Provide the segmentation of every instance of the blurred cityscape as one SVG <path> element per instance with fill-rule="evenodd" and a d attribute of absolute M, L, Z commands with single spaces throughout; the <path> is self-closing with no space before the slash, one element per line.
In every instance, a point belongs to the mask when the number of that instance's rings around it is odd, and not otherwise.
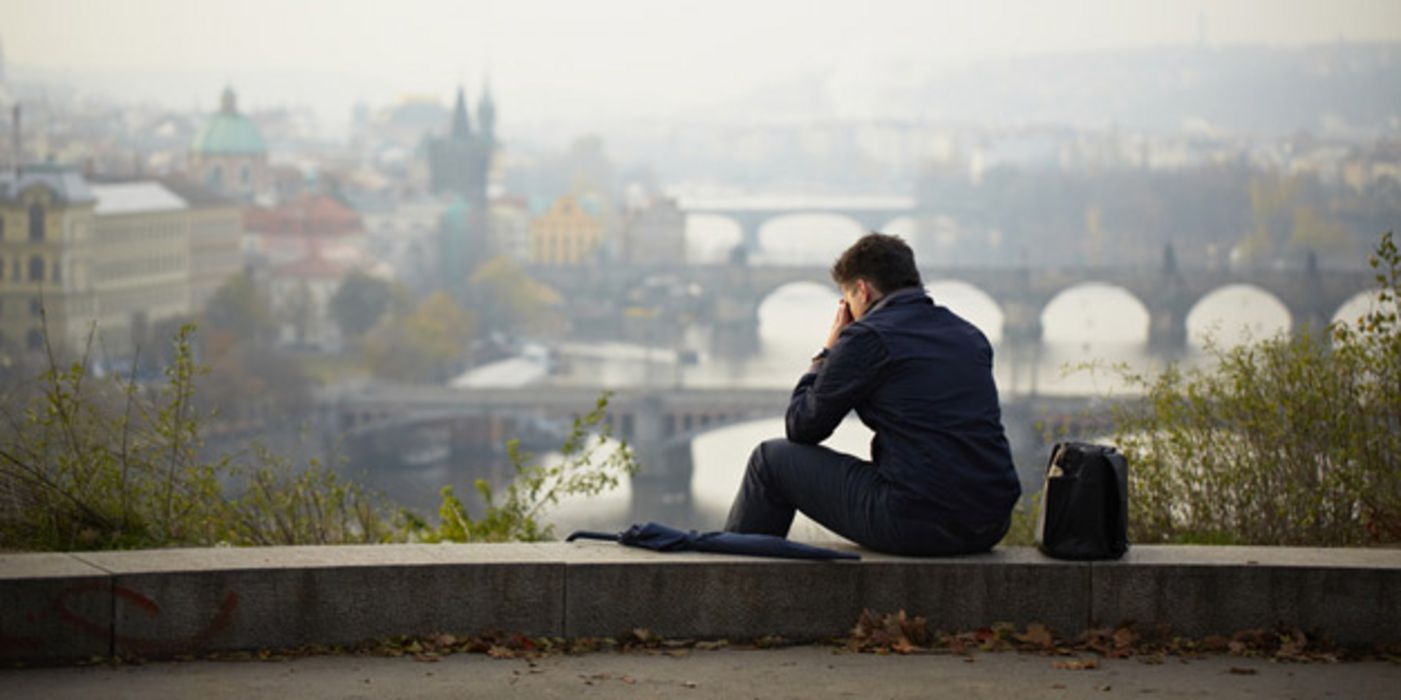
<path fill-rule="evenodd" d="M 898 233 L 913 245 L 936 299 L 973 319 L 997 344 L 1008 427 L 1029 484 L 1044 440 L 1032 426 L 1094 406 L 1095 391 L 1059 377 L 1061 364 L 1098 358 L 1155 364 L 1195 356 L 1208 319 L 1267 332 L 1331 320 L 1366 297 L 1368 251 L 1401 212 L 1401 43 L 1336 43 L 1292 48 L 1196 45 L 987 60 L 909 84 L 875 111 L 834 106 L 820 75 L 717 104 L 686 119 L 646 119 L 564 139 L 507 138 L 514 113 L 491 76 L 392 101 L 345 104 L 349 128 L 338 134 L 310 107 L 275 107 L 237 84 L 210 83 L 198 109 L 178 109 L 83 89 L 49 75 L 8 75 L 0 53 L 0 165 L 0 376 L 13 384 L 43 368 L 47 343 L 73 357 L 87 350 L 91 372 L 159 382 L 179 326 L 196 323 L 195 354 L 211 371 L 199 382 L 199 407 L 211 413 L 209 451 L 234 449 L 256 438 L 298 457 L 340 455 L 347 471 L 413 506 L 431 506 L 439 484 L 507 479 L 506 439 L 546 452 L 603 389 L 615 390 L 613 428 L 637 447 L 644 467 L 621 509 L 593 514 L 613 525 L 642 514 L 713 526 L 755 436 L 777 431 L 787 392 L 824 334 L 836 293 L 825 274 L 833 258 L 865 229 Z"/>

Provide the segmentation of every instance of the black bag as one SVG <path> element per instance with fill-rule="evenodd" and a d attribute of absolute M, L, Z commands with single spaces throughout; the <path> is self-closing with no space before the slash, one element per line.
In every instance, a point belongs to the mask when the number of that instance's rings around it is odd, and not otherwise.
<path fill-rule="evenodd" d="M 1127 519 L 1128 491 L 1126 459 L 1113 447 L 1071 442 L 1056 444 L 1046 471 L 1036 539 L 1041 551 L 1052 557 L 1075 560 L 1118 559 L 1128 550 Z"/>

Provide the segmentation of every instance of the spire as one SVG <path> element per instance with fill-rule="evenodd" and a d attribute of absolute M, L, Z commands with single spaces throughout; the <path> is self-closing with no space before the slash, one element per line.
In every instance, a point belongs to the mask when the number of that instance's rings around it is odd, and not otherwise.
<path fill-rule="evenodd" d="M 226 86 L 221 96 L 221 104 L 220 111 L 227 114 L 237 114 L 236 96 L 231 86 Z"/>
<path fill-rule="evenodd" d="M 478 119 L 484 135 L 490 140 L 494 140 L 495 136 L 496 110 L 490 87 L 490 79 L 489 74 L 484 80 L 484 88 L 477 105 Z"/>
<path fill-rule="evenodd" d="M 471 129 L 468 112 L 466 107 L 465 90 L 459 86 L 450 129 L 450 137 L 458 140 L 470 138 L 471 134 Z"/>

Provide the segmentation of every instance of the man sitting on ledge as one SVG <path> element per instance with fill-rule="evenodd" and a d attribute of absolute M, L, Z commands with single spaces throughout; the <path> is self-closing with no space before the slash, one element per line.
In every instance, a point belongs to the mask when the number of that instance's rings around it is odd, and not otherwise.
<path fill-rule="evenodd" d="M 871 232 L 846 250 L 830 271 L 843 294 L 828 339 L 795 388 L 786 415 L 786 439 L 767 440 L 752 451 L 747 471 L 726 522 L 726 531 L 787 536 L 796 508 L 832 531 L 870 549 L 901 555 L 929 556 L 987 551 L 1004 537 L 1021 491 L 1001 422 L 990 344 L 978 329 L 945 307 L 935 305 L 924 289 L 911 249 L 898 237 Z M 874 433 L 870 462 L 820 446 L 852 409 Z"/>

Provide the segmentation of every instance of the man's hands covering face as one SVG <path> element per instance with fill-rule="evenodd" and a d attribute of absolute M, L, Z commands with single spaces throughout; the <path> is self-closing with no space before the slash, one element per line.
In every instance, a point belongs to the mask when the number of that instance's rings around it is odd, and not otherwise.
<path fill-rule="evenodd" d="M 829 349 L 834 346 L 842 330 L 855 320 L 846 301 L 843 299 L 838 301 L 838 308 L 827 340 L 824 347 Z"/>

